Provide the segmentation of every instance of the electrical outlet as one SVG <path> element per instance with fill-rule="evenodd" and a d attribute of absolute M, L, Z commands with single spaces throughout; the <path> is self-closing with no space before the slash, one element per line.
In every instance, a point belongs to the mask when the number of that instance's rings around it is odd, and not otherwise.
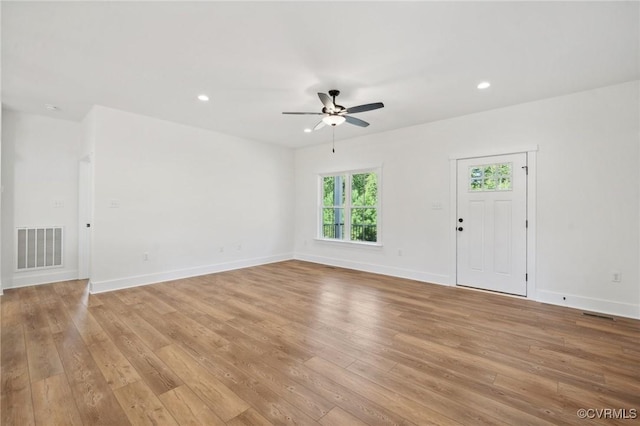
<path fill-rule="evenodd" d="M 403 252 L 402 249 L 398 249 L 398 253 L 397 251 L 398 256 L 403 256 Z"/>
<path fill-rule="evenodd" d="M 143 261 L 149 261 L 149 256 L 148 252 L 144 252 L 143 255 Z"/>
<path fill-rule="evenodd" d="M 612 271 L 611 274 L 611 281 L 614 282 L 621 282 L 621 273 L 618 271 Z"/>

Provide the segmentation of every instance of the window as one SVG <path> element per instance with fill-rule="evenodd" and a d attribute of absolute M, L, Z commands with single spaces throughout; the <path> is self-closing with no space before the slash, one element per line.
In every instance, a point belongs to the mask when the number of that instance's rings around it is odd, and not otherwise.
<path fill-rule="evenodd" d="M 469 192 L 492 191 L 508 191 L 512 190 L 512 163 L 501 163 L 499 164 L 493 164 L 469 167 Z"/>
<path fill-rule="evenodd" d="M 374 243 L 378 242 L 379 228 L 378 216 L 379 210 L 379 173 L 372 171 L 365 171 L 361 172 L 348 172 L 332 175 L 321 176 L 321 185 L 320 238 L 337 240 Z"/>

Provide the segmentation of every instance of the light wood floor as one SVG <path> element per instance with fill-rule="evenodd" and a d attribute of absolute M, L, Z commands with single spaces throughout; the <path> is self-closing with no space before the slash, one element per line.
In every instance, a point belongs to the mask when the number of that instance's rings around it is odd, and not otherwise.
<path fill-rule="evenodd" d="M 631 424 L 638 420 L 579 420 L 577 409 L 625 409 L 628 416 L 640 408 L 640 321 L 618 318 L 611 320 L 588 317 L 578 311 L 507 297 L 292 261 L 275 264 L 97 295 L 88 295 L 85 282 L 75 281 L 5 291 L 1 301 L 1 360 L 2 388 L 1 417 L 3 425 L 98 425 L 154 424 L 163 425 L 258 425 L 281 424 L 362 425 L 485 424 Z"/>

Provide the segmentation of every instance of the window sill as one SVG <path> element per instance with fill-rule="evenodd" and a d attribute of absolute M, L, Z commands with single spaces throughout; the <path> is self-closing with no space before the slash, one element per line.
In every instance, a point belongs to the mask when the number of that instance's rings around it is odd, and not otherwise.
<path fill-rule="evenodd" d="M 314 238 L 314 240 L 319 242 L 332 244 L 345 245 L 351 245 L 361 247 L 381 248 L 383 246 L 381 242 L 368 242 L 352 241 L 333 239 L 318 238 Z"/>

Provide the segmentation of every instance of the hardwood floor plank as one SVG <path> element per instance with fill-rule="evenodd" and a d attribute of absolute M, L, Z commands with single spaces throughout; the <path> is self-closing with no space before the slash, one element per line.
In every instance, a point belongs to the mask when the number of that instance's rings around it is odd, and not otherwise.
<path fill-rule="evenodd" d="M 8 325 L 3 322 L 1 331 L 2 351 L 0 365 L 1 386 L 0 390 L 1 398 L 0 404 L 2 417 L 1 425 L 35 425 L 33 407 L 31 397 L 31 389 L 27 358 L 27 354 L 23 326 L 19 324 L 12 323 Z"/>
<path fill-rule="evenodd" d="M 249 408 L 249 409 L 227 422 L 227 426 L 271 426 L 274 425 L 262 416 L 255 410 L 253 408 Z"/>
<path fill-rule="evenodd" d="M 46 312 L 46 316 L 49 326 L 50 331 L 52 334 L 63 332 L 68 328 L 74 326 L 74 324 L 66 310 L 62 302 L 58 299 L 52 299 L 48 299 L 43 302 L 43 308 Z M 40 286 L 44 288 L 48 286 Z"/>
<path fill-rule="evenodd" d="M 115 396 L 124 410 L 132 425 L 166 425 L 168 426 L 177 425 L 176 421 L 148 386 L 143 381 L 137 381 L 118 388 L 114 390 Z"/>
<path fill-rule="evenodd" d="M 68 403 L 73 400 L 73 396 L 65 374 L 58 375 L 49 377 L 36 382 L 32 383 L 32 392 L 36 423 L 41 424 L 79 426 L 83 424 L 79 411 L 74 403 Z"/>
<path fill-rule="evenodd" d="M 35 330 L 43 328 L 48 326 L 48 322 L 46 316 L 45 311 L 39 308 L 39 302 L 37 301 L 28 300 L 23 303 L 21 307 L 22 313 L 22 323 L 26 330 Z"/>
<path fill-rule="evenodd" d="M 277 424 L 322 425 L 512 424 L 545 425 L 602 424 L 602 419 L 577 419 L 578 408 L 640 409 L 640 321 L 626 318 L 603 319 L 586 316 L 578 310 L 459 288 L 436 285 L 297 261 L 288 261 L 90 296 L 87 281 L 71 281 L 7 290 L 0 300 L 0 425 L 85 424 L 273 425 Z M 628 424 L 610 418 L 606 424 Z"/>
<path fill-rule="evenodd" d="M 136 311 L 130 311 L 125 316 L 127 325 L 143 342 L 149 348 L 154 351 L 160 348 L 171 344 L 171 342 L 164 334 L 160 332 L 136 313 Z"/>
<path fill-rule="evenodd" d="M 345 386 L 354 389 L 363 396 L 391 410 L 417 424 L 448 424 L 452 425 L 457 424 L 461 424 L 441 413 L 395 393 L 390 393 L 382 387 L 370 381 L 319 357 L 315 357 L 305 362 L 305 365 L 317 372 L 327 376 L 332 380 Z"/>
<path fill-rule="evenodd" d="M 497 417 L 494 413 L 483 410 L 482 404 L 475 405 L 468 397 L 473 396 L 472 392 L 447 392 L 446 386 L 436 387 L 424 386 L 424 382 L 416 386 L 411 382 L 407 382 L 406 378 L 399 374 L 387 372 L 356 360 L 347 370 L 355 373 L 366 379 L 406 397 L 435 409 L 439 412 L 445 414 L 461 424 L 501 424 L 506 425 L 513 424 L 503 417 Z M 516 418 L 521 421 L 522 416 Z"/>
<path fill-rule="evenodd" d="M 5 326 L 22 325 L 22 305 L 19 294 L 14 290 L 6 290 L 4 295 L 0 298 L 2 309 L 2 321 Z"/>
<path fill-rule="evenodd" d="M 161 361 L 149 348 L 145 346 L 141 339 L 126 326 L 115 313 L 111 312 L 105 306 L 99 306 L 90 309 L 102 327 L 106 330 L 114 344 L 134 367 L 136 371 L 150 387 L 156 395 L 158 395 L 179 386 L 183 383 L 176 374 Z"/>
<path fill-rule="evenodd" d="M 369 424 L 376 425 L 412 425 L 413 423 L 364 397 L 353 390 L 339 384 L 324 375 L 306 367 L 303 363 L 290 357 L 281 351 L 275 350 L 261 358 L 266 363 L 282 372 L 295 381 L 302 384 L 316 393 Z"/>
<path fill-rule="evenodd" d="M 99 425 L 129 424 L 128 420 L 106 381 L 87 349 L 79 333 L 68 330 L 64 334 L 60 333 L 54 335 L 54 341 L 61 358 L 77 408 L 84 424 Z"/>
<path fill-rule="evenodd" d="M 182 385 L 158 396 L 160 400 L 178 422 L 180 426 L 199 426 L 203 425 L 212 426 L 224 426 L 225 422 L 219 417 L 186 385 Z"/>
<path fill-rule="evenodd" d="M 178 357 L 184 358 L 187 366 L 192 364 L 194 370 L 199 371 L 203 368 L 229 389 L 245 403 L 259 411 L 266 419 L 275 424 L 290 423 L 304 425 L 314 425 L 318 423 L 303 412 L 290 404 L 261 383 L 221 357 L 214 354 L 196 359 L 185 352 L 181 352 L 177 347 L 172 345 L 161 349 L 159 352 L 177 352 Z M 207 399 L 207 397 L 199 394 L 197 390 L 203 387 L 206 395 L 206 383 L 194 386 L 191 382 L 189 385 L 215 412 L 216 410 Z"/>
<path fill-rule="evenodd" d="M 260 362 L 261 353 L 250 354 L 246 351 L 237 349 L 232 344 L 224 351 L 217 351 L 221 356 L 231 362 L 237 367 L 254 379 L 259 381 L 284 400 L 297 407 L 313 419 L 318 420 L 334 407 L 334 404 L 302 385 L 292 380 L 288 377 L 277 370 L 264 363 Z"/>
<path fill-rule="evenodd" d="M 34 382 L 63 373 L 64 371 L 50 331 L 48 327 L 41 329 L 31 329 L 25 330 L 25 337 L 27 352 L 27 357 L 31 381 Z"/>
<path fill-rule="evenodd" d="M 67 298 L 62 298 L 67 313 L 71 319 L 74 325 L 74 329 L 79 333 L 86 345 L 105 340 L 106 336 L 103 329 L 90 312 L 84 305 L 77 301 Z M 63 332 L 66 333 L 67 329 Z"/>
<path fill-rule="evenodd" d="M 92 344 L 87 347 L 93 358 L 96 364 L 102 373 L 110 387 L 114 390 L 127 385 L 141 380 L 140 376 L 124 355 L 120 352 L 115 344 L 108 338 L 103 341 L 97 342 Z"/>
<path fill-rule="evenodd" d="M 183 351 L 178 349 L 172 345 L 163 348 L 158 351 L 158 355 L 164 360 L 189 387 L 201 399 L 224 421 L 230 420 L 244 411 L 249 408 L 249 405 L 200 365 L 189 355 Z"/>
<path fill-rule="evenodd" d="M 334 426 L 338 425 L 361 426 L 367 426 L 367 424 L 361 421 L 347 412 L 336 406 L 319 421 L 323 426 Z"/>

